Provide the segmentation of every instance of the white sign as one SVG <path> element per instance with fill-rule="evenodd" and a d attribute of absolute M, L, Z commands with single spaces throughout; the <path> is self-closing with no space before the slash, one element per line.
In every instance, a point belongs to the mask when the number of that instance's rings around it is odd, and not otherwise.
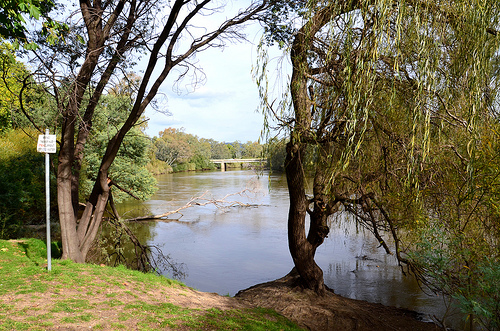
<path fill-rule="evenodd" d="M 38 140 L 37 147 L 37 151 L 43 153 L 56 153 L 56 135 L 39 135 Z"/>

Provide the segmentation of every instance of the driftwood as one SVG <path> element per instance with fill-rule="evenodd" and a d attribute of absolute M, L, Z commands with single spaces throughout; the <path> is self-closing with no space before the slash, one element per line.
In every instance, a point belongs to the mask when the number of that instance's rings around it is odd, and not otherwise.
<path fill-rule="evenodd" d="M 186 204 L 174 210 L 168 211 L 164 213 L 155 215 L 155 214 L 126 219 L 122 221 L 129 222 L 154 221 L 162 222 L 163 221 L 173 221 L 174 219 L 167 218 L 172 215 L 178 215 L 180 216 L 174 220 L 179 220 L 183 215 L 181 211 L 192 207 L 199 206 L 214 205 L 220 210 L 225 210 L 229 208 L 237 206 L 242 207 L 257 207 L 257 204 L 249 204 L 234 200 L 228 201 L 229 198 L 236 196 L 245 196 L 249 197 L 251 194 L 255 195 L 255 191 L 250 189 L 245 189 L 239 192 L 228 194 L 220 199 L 216 199 L 209 196 L 209 191 L 205 191 L 201 196 L 191 198 Z"/>

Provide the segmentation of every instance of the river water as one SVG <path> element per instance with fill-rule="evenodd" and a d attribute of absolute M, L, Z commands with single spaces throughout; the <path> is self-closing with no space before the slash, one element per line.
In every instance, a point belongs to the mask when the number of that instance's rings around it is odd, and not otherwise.
<path fill-rule="evenodd" d="M 251 190 L 242 196 L 230 196 L 225 200 L 249 203 L 252 207 L 238 207 L 218 208 L 212 204 L 184 209 L 181 214 L 171 215 L 167 221 L 140 223 L 139 239 L 159 247 L 175 261 L 184 264 L 187 275 L 182 281 L 187 285 L 202 291 L 230 295 L 256 284 L 280 278 L 289 272 L 293 266 L 287 244 L 287 229 L 288 195 L 285 178 L 280 175 L 272 175 L 246 170 L 237 170 L 222 172 L 195 172 L 170 174 L 157 176 L 159 191 L 147 202 L 127 201 L 119 205 L 119 211 L 124 218 L 148 214 L 159 214 L 184 206 L 191 198 L 203 195 L 221 200 L 225 195 L 239 192 L 246 189 Z M 385 254 L 371 234 L 356 228 L 355 223 L 345 219 L 337 219 L 332 226 L 331 233 L 316 253 L 316 261 L 324 272 L 325 283 L 338 294 L 346 297 L 416 310 L 428 317 L 434 315 L 440 318 L 446 313 L 443 297 L 425 294 L 412 277 L 403 275 L 393 256 Z M 456 317 L 452 317 L 449 323 L 457 328 L 461 328 Z"/>

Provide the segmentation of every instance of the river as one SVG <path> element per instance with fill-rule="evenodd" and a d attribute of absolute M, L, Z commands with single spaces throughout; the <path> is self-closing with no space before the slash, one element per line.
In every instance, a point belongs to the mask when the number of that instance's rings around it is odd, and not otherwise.
<path fill-rule="evenodd" d="M 127 201 L 117 206 L 124 218 L 152 213 L 159 214 L 184 206 L 191 198 L 205 194 L 219 200 L 226 195 L 249 189 L 250 193 L 244 196 L 232 196 L 227 199 L 253 205 L 249 207 L 234 207 L 219 209 L 213 205 L 191 207 L 165 221 L 141 223 L 140 239 L 159 247 L 174 260 L 185 265 L 187 276 L 182 280 L 185 284 L 198 290 L 232 296 L 238 291 L 256 284 L 280 278 L 289 272 L 293 265 L 287 246 L 287 228 L 288 196 L 285 177 L 246 170 L 235 170 L 223 172 L 193 172 L 169 174 L 157 177 L 159 189 L 152 199 L 144 202 Z M 316 261 L 324 271 L 325 283 L 338 294 L 346 297 L 411 309 L 426 315 L 442 317 L 446 311 L 443 298 L 425 294 L 412 277 L 403 275 L 393 256 L 386 254 L 371 234 L 356 228 L 355 223 L 345 219 L 338 219 L 332 227 L 330 235 L 317 250 Z M 451 319 L 452 326 L 460 328 L 456 317 Z"/>

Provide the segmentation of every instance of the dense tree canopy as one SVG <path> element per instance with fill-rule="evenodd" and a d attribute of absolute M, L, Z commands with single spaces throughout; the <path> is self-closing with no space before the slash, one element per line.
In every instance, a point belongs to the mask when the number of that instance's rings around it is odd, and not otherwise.
<path fill-rule="evenodd" d="M 44 172 L 44 159 L 43 154 L 37 152 L 34 147 L 36 143 L 22 131 L 18 129 L 13 129 L 0 133 L 0 238 L 4 239 L 17 238 L 24 236 L 29 235 L 28 225 L 37 225 L 45 221 Z"/>
<path fill-rule="evenodd" d="M 325 291 L 321 269 L 314 262 L 315 251 L 329 233 L 330 216 L 348 211 L 375 235 L 386 251 L 395 254 L 400 262 L 418 275 L 420 279 L 436 289 L 461 298 L 467 312 L 484 319 L 483 324 L 498 323 L 499 309 L 490 303 L 498 299 L 498 286 L 481 282 L 499 271 L 492 267 L 500 259 L 496 199 L 497 174 L 498 80 L 496 67 L 499 45 L 498 32 L 500 13 L 495 1 L 394 1 L 381 1 L 358 1 L 312 2 L 297 12 L 300 25 L 276 21 L 269 26 L 270 39 L 287 44 L 293 69 L 289 85 L 289 98 L 277 103 L 270 100 L 264 73 L 267 66 L 265 56 L 261 59 L 262 75 L 257 74 L 266 114 L 273 117 L 289 132 L 285 165 L 290 194 L 289 245 L 302 285 L 321 293 Z M 312 192 L 306 192 L 307 151 L 314 151 Z M 292 35 L 280 26 L 299 27 Z M 306 218 L 311 222 L 306 234 Z M 471 284 L 481 284 L 481 291 Z"/>

